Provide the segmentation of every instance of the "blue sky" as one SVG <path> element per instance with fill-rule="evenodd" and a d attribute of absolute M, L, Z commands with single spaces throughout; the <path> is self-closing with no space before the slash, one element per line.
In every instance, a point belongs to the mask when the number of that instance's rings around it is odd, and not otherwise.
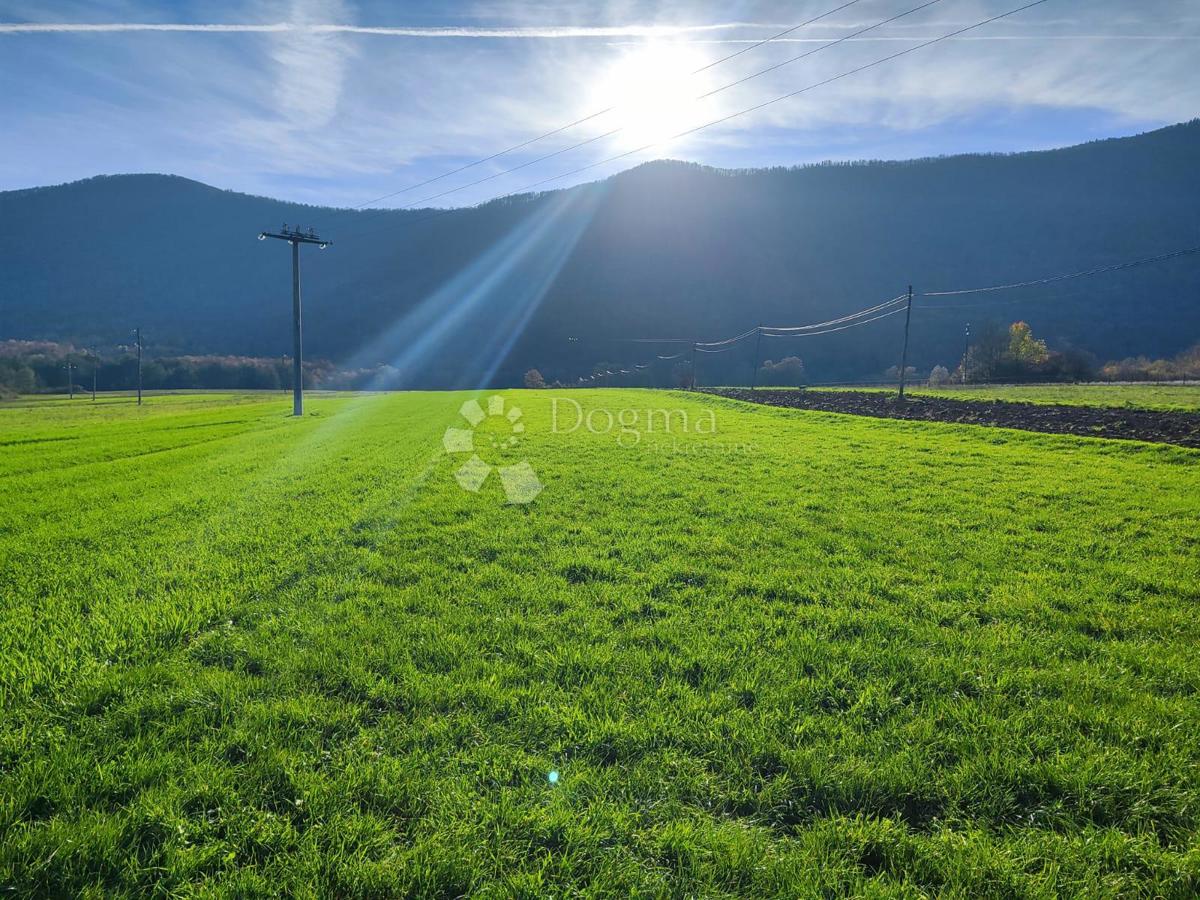
<path fill-rule="evenodd" d="M 787 2 L 508 2 L 371 2 L 296 0 L 266 3 L 0 2 L 0 111 L 5 133 L 0 190 L 63 182 L 97 174 L 165 171 L 235 190 L 312 203 L 358 206 L 611 106 L 612 111 L 530 147 L 390 199 L 382 205 L 466 205 L 543 181 L 543 189 L 591 180 L 653 158 L 670 157 L 729 167 L 797 164 L 828 159 L 899 158 L 960 152 L 1042 148 L 1143 131 L 1200 115 L 1200 0 L 1058 0 L 736 119 L 562 179 L 555 176 L 734 113 L 1022 4 L 1022 0 L 936 0 L 926 9 L 701 100 L 702 95 L 919 5 L 923 0 L 859 0 L 817 23 L 693 75 L 694 71 L 846 0 Z M 610 131 L 611 135 L 509 175 L 502 171 Z M 487 182 L 434 198 L 483 177 Z"/>

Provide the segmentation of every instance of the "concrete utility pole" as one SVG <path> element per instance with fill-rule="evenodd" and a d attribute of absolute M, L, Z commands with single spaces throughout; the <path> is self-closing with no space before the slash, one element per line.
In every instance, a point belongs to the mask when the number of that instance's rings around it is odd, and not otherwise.
<path fill-rule="evenodd" d="M 962 383 L 966 384 L 967 371 L 966 367 L 969 353 L 970 323 L 966 322 L 964 330 L 964 350 L 961 363 Z"/>
<path fill-rule="evenodd" d="M 142 377 L 142 337 L 140 327 L 133 330 L 135 338 L 135 342 L 137 358 L 137 405 L 142 405 L 143 394 Z"/>
<path fill-rule="evenodd" d="M 762 331 L 763 326 L 760 324 L 757 329 L 756 347 L 754 361 L 754 367 L 751 390 L 756 390 L 757 386 L 761 345 Z"/>
<path fill-rule="evenodd" d="M 910 320 L 913 295 L 913 287 L 909 285 L 907 293 L 907 300 L 903 347 L 899 376 L 899 399 L 903 401 L 905 394 L 905 387 Z"/>
<path fill-rule="evenodd" d="M 292 248 L 293 286 L 293 416 L 303 416 L 302 353 L 302 327 L 299 261 L 299 245 L 304 243 L 317 245 L 319 249 L 324 249 L 332 243 L 318 237 L 311 227 L 306 234 L 299 229 L 289 230 L 286 222 L 279 233 L 261 232 L 258 236 L 259 240 L 270 238 L 288 241 Z"/>
<path fill-rule="evenodd" d="M 90 349 L 89 354 L 92 364 L 92 384 L 91 399 L 93 403 L 96 399 L 97 381 L 97 374 L 99 363 L 99 358 L 94 347 Z"/>
<path fill-rule="evenodd" d="M 74 395 L 73 370 L 77 370 L 77 366 L 69 362 L 64 367 L 66 371 L 68 383 L 69 399 L 73 400 Z"/>

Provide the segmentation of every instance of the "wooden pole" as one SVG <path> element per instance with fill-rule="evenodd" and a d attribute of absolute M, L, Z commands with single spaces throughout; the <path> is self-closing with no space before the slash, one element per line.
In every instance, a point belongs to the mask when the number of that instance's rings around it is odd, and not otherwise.
<path fill-rule="evenodd" d="M 303 416 L 303 377 L 301 297 L 299 260 L 299 247 L 301 243 L 317 245 L 319 249 L 324 249 L 332 243 L 317 236 L 311 227 L 306 234 L 298 228 L 289 229 L 286 222 L 280 232 L 261 232 L 258 236 L 259 241 L 269 238 L 287 241 L 291 245 L 292 251 L 293 283 L 293 357 L 292 364 L 293 416 Z"/>
<path fill-rule="evenodd" d="M 967 373 L 966 368 L 969 354 L 970 322 L 965 324 L 964 335 L 964 351 L 961 364 L 961 383 L 966 385 Z"/>
<path fill-rule="evenodd" d="M 136 343 L 137 363 L 137 405 L 142 405 L 143 395 L 142 376 L 142 338 L 139 326 L 134 331 Z"/>
<path fill-rule="evenodd" d="M 757 379 L 761 356 L 760 352 L 761 348 L 762 328 L 761 323 L 757 328 L 756 348 L 754 358 L 754 369 L 751 389 L 756 391 L 757 385 Z"/>
<path fill-rule="evenodd" d="M 902 356 L 899 375 L 899 399 L 904 401 L 905 395 L 905 388 L 909 335 L 909 331 L 913 293 L 913 288 L 909 284 L 907 295 L 906 313 Z"/>
<path fill-rule="evenodd" d="M 303 416 L 302 354 L 301 294 L 300 289 L 299 256 L 299 241 L 292 241 L 293 283 L 293 416 Z"/>

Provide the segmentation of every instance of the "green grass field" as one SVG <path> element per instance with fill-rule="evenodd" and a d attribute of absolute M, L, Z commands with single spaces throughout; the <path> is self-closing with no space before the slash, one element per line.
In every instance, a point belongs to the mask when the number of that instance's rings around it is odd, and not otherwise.
<path fill-rule="evenodd" d="M 316 397 L 300 421 L 282 394 L 151 397 L 147 404 L 53 401 L 0 408 L 0 693 L 0 889 L 21 896 L 996 896 L 1196 896 L 1200 883 L 1200 452 L 1165 446 L 791 411 L 675 392 L 617 391 L 506 392 L 524 412 L 519 446 L 495 450 L 481 437 L 507 434 L 488 419 L 475 438 L 490 463 L 528 459 L 545 489 L 531 504 L 509 505 L 493 472 L 477 494 L 460 489 L 441 439 L 469 394 Z M 690 430 L 638 434 L 551 431 L 552 396 L 570 396 L 590 411 L 650 408 L 687 410 Z"/>
<path fill-rule="evenodd" d="M 1077 405 L 1191 411 L 1200 411 L 1200 384 L 1191 383 L 1173 384 L 1111 384 L 1094 383 L 1088 384 L 975 385 L 932 388 L 921 385 L 910 388 L 911 394 L 972 400 L 999 400 L 1045 404 Z M 880 388 L 836 388 L 840 390 L 883 390 Z"/>

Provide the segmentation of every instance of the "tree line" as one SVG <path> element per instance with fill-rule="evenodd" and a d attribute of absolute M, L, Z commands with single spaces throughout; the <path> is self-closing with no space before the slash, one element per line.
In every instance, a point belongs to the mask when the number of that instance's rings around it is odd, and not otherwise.
<path fill-rule="evenodd" d="M 1055 349 L 1034 334 L 1028 323 L 1020 321 L 1005 326 L 998 323 L 984 324 L 956 366 L 935 365 L 925 373 L 910 365 L 905 377 L 911 382 L 926 380 L 932 385 L 1028 382 L 1157 381 L 1200 379 L 1200 343 L 1170 358 L 1133 357 L 1100 364 L 1091 352 L 1072 346 Z M 78 391 L 89 391 L 94 383 L 98 391 L 130 391 L 137 388 L 138 364 L 135 353 L 124 349 L 106 356 L 65 342 L 0 340 L 0 395 L 68 392 L 68 377 Z M 272 358 L 219 355 L 152 355 L 142 360 L 142 387 L 147 390 L 291 390 L 293 364 L 288 356 Z M 520 383 L 527 388 L 587 386 L 690 387 L 695 381 L 708 382 L 703 366 L 682 358 L 642 367 L 603 360 L 591 366 L 586 382 L 564 371 L 559 378 L 546 378 L 538 368 L 527 369 Z M 322 358 L 304 362 L 303 375 L 305 389 L 346 390 L 385 390 L 402 388 L 408 377 L 389 365 L 349 370 Z M 755 382 L 761 386 L 802 386 L 813 383 L 812 372 L 801 357 L 791 355 L 760 361 Z M 884 382 L 898 381 L 898 367 L 893 366 L 879 374 Z M 753 364 L 748 364 L 744 376 L 754 377 Z"/>
<path fill-rule="evenodd" d="M 76 391 L 90 391 L 94 383 L 97 391 L 132 391 L 138 386 L 138 361 L 135 353 L 124 349 L 113 355 L 102 355 L 64 342 L 0 340 L 0 395 L 67 392 L 71 383 Z M 292 386 L 292 361 L 290 357 L 273 358 L 207 355 L 161 356 L 144 356 L 141 367 L 142 386 L 146 390 L 290 390 Z M 338 367 L 327 360 L 304 361 L 303 380 L 305 389 L 350 390 L 370 389 L 388 382 L 388 366 L 351 370 Z"/>
<path fill-rule="evenodd" d="M 985 323 L 977 332 L 974 343 L 969 343 L 962 358 L 950 367 L 938 364 L 923 372 L 913 365 L 905 367 L 908 382 L 927 381 L 932 386 L 1015 382 L 1160 381 L 1200 379 L 1200 343 L 1170 358 L 1152 359 L 1142 356 L 1099 364 L 1097 357 L 1087 350 L 1069 345 L 1053 350 L 1046 341 L 1035 336 L 1029 323 L 1020 320 L 1006 326 L 996 322 Z M 689 387 L 700 374 L 692 372 L 692 362 L 681 361 L 668 368 L 662 365 L 636 368 L 604 360 L 592 366 L 589 380 L 567 377 L 549 381 L 538 368 L 527 370 L 522 383 L 528 388 L 586 386 Z M 799 356 L 789 355 L 777 360 L 766 359 L 757 364 L 756 385 L 801 387 L 813 383 L 812 370 Z M 893 365 L 878 375 L 882 382 L 898 382 L 900 367 Z M 750 377 L 755 369 L 751 362 L 741 375 Z"/>

